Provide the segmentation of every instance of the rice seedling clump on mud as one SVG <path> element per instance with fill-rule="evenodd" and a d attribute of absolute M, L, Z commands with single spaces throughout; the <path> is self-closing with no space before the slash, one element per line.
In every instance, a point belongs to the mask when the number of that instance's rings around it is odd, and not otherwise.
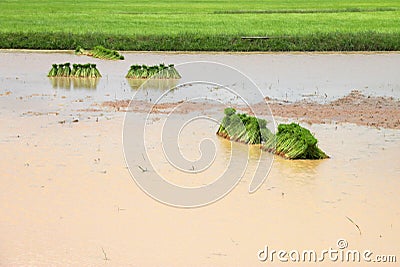
<path fill-rule="evenodd" d="M 91 50 L 86 50 L 79 46 L 75 49 L 75 54 L 80 55 L 85 55 L 90 56 L 101 59 L 116 60 L 124 60 L 124 56 L 122 55 L 118 52 L 114 50 L 109 49 L 102 46 L 96 46 Z"/>
<path fill-rule="evenodd" d="M 150 78 L 155 79 L 180 79 L 181 77 L 177 70 L 175 69 L 174 64 L 169 64 L 167 67 L 164 63 L 159 65 L 150 66 L 144 65 L 132 65 L 129 70 L 126 76 L 126 78 L 133 79 L 146 79 Z"/>
<path fill-rule="evenodd" d="M 217 132 L 217 134 L 232 141 L 236 141 L 251 144 L 260 144 L 266 141 L 272 135 L 271 131 L 266 127 L 267 121 L 263 119 L 258 118 L 244 114 L 237 114 L 235 108 L 226 108 L 224 112 L 225 116 L 223 119 Z"/>
<path fill-rule="evenodd" d="M 73 68 L 71 70 L 70 63 L 65 63 L 63 64 L 53 64 L 51 69 L 48 74 L 48 77 L 67 77 L 88 78 L 94 78 L 101 77 L 101 75 L 95 64 L 89 64 L 91 63 L 83 64 L 73 64 Z"/>
<path fill-rule="evenodd" d="M 322 159 L 329 158 L 317 145 L 318 141 L 311 133 L 308 129 L 306 129 L 295 123 L 289 124 L 279 124 L 277 133 L 274 137 L 267 140 L 263 145 L 263 149 L 284 157 L 290 159 Z"/>
<path fill-rule="evenodd" d="M 272 153 L 274 153 L 288 159 L 323 159 L 328 157 L 317 145 L 317 140 L 308 129 L 306 129 L 295 123 L 279 125 L 277 134 L 275 136 L 266 126 L 268 121 L 244 114 L 237 114 L 235 108 L 226 108 L 224 112 L 225 115 L 216 134 L 230 140 L 250 144 L 261 144 L 261 148 Z"/>

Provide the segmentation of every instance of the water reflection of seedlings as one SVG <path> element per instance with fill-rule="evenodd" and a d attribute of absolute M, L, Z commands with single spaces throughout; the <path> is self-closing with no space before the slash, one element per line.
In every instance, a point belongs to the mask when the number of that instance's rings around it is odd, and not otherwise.
<path fill-rule="evenodd" d="M 87 89 L 96 89 L 100 78 L 82 78 L 62 77 L 49 77 L 49 79 L 54 89 L 68 89 L 68 90 L 72 88 L 77 89 L 82 89 L 80 88 Z"/>
<path fill-rule="evenodd" d="M 49 79 L 51 83 L 53 88 L 56 89 L 63 88 L 61 89 L 66 89 L 70 90 L 71 88 L 72 83 L 71 82 L 71 78 L 65 77 L 49 77 Z"/>
<path fill-rule="evenodd" d="M 96 89 L 97 87 L 98 81 L 99 83 L 100 78 L 72 78 L 74 89 L 82 88 L 87 89 Z"/>
<path fill-rule="evenodd" d="M 167 90 L 175 88 L 178 84 L 178 80 L 176 79 L 127 79 L 129 84 L 130 85 L 132 89 L 136 90 L 140 88 L 145 89 L 156 89 Z"/>

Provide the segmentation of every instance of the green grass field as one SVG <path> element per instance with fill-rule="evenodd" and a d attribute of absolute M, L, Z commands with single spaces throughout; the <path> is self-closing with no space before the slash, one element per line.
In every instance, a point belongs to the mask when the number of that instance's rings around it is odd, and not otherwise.
<path fill-rule="evenodd" d="M 106 0 L 97 1 L 49 0 L 1 0 L 0 5 L 0 48 L 11 48 L 73 49 L 78 43 L 88 48 L 98 44 L 121 50 L 204 50 L 227 51 L 282 51 L 297 50 L 301 51 L 328 50 L 400 50 L 400 1 L 388 0 L 375 1 L 367 0 L 332 0 L 252 1 L 244 0 L 216 1 L 199 0 L 195 1 L 183 0 L 142 1 L 122 0 L 118 1 Z M 270 36 L 275 38 L 267 41 L 241 41 L 240 36 Z"/>

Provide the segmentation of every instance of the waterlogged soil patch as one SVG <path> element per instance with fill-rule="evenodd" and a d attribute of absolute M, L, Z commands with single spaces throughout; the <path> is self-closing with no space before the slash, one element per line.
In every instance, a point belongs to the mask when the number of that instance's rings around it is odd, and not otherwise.
<path fill-rule="evenodd" d="M 3 93 L 0 93 L 0 96 L 7 96 L 12 94 L 12 92 L 11 91 L 7 91 Z"/>
<path fill-rule="evenodd" d="M 321 124 L 334 122 L 341 123 L 352 123 L 360 125 L 396 129 L 400 129 L 400 101 L 391 97 L 384 97 L 364 96 L 361 92 L 354 90 L 348 95 L 326 104 L 321 104 L 313 102 L 300 101 L 291 103 L 287 103 L 280 101 L 267 98 L 266 100 L 274 116 L 285 118 L 290 118 L 305 122 Z M 136 101 L 130 104 L 130 100 L 119 100 L 115 101 L 107 101 L 97 105 L 103 108 L 111 109 L 117 111 L 124 111 L 145 112 L 151 107 L 153 112 L 166 113 L 181 103 L 163 103 L 154 105 L 145 101 Z M 211 103 L 187 102 L 179 109 L 173 111 L 175 112 L 186 113 L 208 109 L 212 109 L 218 107 Z M 258 114 L 263 115 L 269 115 L 262 112 L 265 108 L 264 103 L 260 103 L 252 106 L 253 110 Z M 249 113 L 253 112 L 247 108 L 237 107 L 237 110 L 243 111 Z"/>
<path fill-rule="evenodd" d="M 270 107 L 274 116 L 286 118 L 294 118 L 305 122 L 314 123 L 320 123 L 343 122 L 354 123 L 359 125 L 398 129 L 400 129 L 400 101 L 391 97 L 380 97 L 366 96 L 358 91 L 352 91 L 350 94 L 327 104 L 321 104 L 310 102 L 279 103 L 275 101 L 268 101 Z"/>
<path fill-rule="evenodd" d="M 174 109 L 174 113 L 183 114 L 187 114 L 191 112 L 199 111 L 217 108 L 219 106 L 205 102 L 184 102 L 180 101 L 171 103 L 165 103 L 153 104 L 149 102 L 142 100 L 135 100 L 131 102 L 130 100 L 116 100 L 114 101 L 106 101 L 102 103 L 94 105 L 105 109 L 114 111 L 143 112 L 148 112 L 150 109 L 152 113 L 157 113 L 164 114 L 169 112 Z M 84 109 L 80 111 L 87 111 Z M 176 106 L 179 104 L 179 107 Z"/>

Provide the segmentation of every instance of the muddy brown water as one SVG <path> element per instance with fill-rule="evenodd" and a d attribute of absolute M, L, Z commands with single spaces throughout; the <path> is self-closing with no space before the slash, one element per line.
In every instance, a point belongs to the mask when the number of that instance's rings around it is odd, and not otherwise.
<path fill-rule="evenodd" d="M 117 88 L 106 86 L 107 77 L 101 78 L 96 90 L 78 89 L 54 89 L 47 78 L 40 78 L 54 60 L 75 62 L 75 56 L 70 54 L 26 53 L 1 53 L 0 114 L 1 179 L 0 202 L 0 266 L 7 266 L 217 266 L 251 266 L 276 265 L 280 262 L 259 262 L 256 252 L 268 245 L 270 249 L 299 250 L 313 249 L 317 251 L 337 247 L 337 239 L 347 239 L 349 249 L 370 250 L 376 255 L 396 255 L 399 261 L 400 219 L 399 203 L 400 173 L 400 130 L 380 129 L 349 124 L 305 124 L 318 138 L 320 147 L 330 155 L 332 159 L 319 161 L 290 161 L 275 157 L 269 175 L 259 190 L 252 194 L 248 193 L 251 177 L 260 156 L 260 151 L 241 144 L 235 144 L 243 151 L 242 156 L 249 159 L 247 169 L 234 169 L 236 173 L 246 172 L 232 192 L 216 203 L 195 209 L 178 209 L 159 203 L 142 192 L 133 181 L 125 165 L 122 140 L 124 113 L 111 111 L 92 112 L 78 110 L 95 102 L 123 97 L 125 80 L 111 75 L 107 78 L 122 86 Z M 196 186 L 211 182 L 214 175 L 222 171 L 229 161 L 236 162 L 229 158 L 232 143 L 213 134 L 217 126 L 209 122 L 192 124 L 179 140 L 183 155 L 192 161 L 199 158 L 199 142 L 205 137 L 212 138 L 218 154 L 209 171 L 195 177 L 177 171 L 168 164 L 163 155 L 157 131 L 165 118 L 166 114 L 155 114 L 148 132 L 149 154 L 158 172 L 168 176 L 171 182 L 185 186 Z M 128 60 L 142 60 L 149 64 L 154 64 L 161 60 L 178 62 L 194 58 L 219 61 L 229 64 L 242 60 L 270 60 L 292 62 L 284 68 L 290 68 L 297 61 L 298 66 L 333 60 L 330 65 L 337 69 L 375 60 L 377 66 L 398 64 L 398 54 L 360 55 L 213 55 L 137 54 L 127 54 Z M 372 94 L 398 97 L 398 77 L 382 70 L 381 81 L 368 87 Z M 338 84 L 339 91 L 332 89 L 338 97 L 365 82 L 374 80 L 367 75 L 366 81 L 345 79 L 351 85 L 344 89 Z M 31 70 L 25 65 L 16 71 L 12 62 L 31 62 Z M 108 62 L 99 62 L 99 67 L 105 74 L 112 65 Z M 170 122 L 172 127 L 181 123 L 185 116 L 176 116 Z M 143 119 L 144 113 L 131 113 L 133 121 Z M 267 162 L 273 157 L 265 152 L 261 157 L 261 162 Z M 386 85 L 380 91 L 375 86 L 384 80 Z M 327 260 L 323 264 L 342 266 L 342 262 L 333 263 Z M 143 130 L 132 128 L 133 137 Z M 9 69 L 5 65 L 3 59 L 11 62 Z M 299 96 L 307 91 L 301 90 L 293 94 Z M 377 69 L 369 64 L 363 64 L 365 68 Z M 78 57 L 83 62 L 96 60 Z M 379 262 L 378 266 L 396 266 Z M 293 120 L 277 118 L 278 122 Z M 275 68 L 274 72 L 284 75 Z M 257 67 L 249 65 L 250 70 Z"/>
<path fill-rule="evenodd" d="M 264 96 L 283 100 L 294 101 L 305 99 L 321 102 L 331 101 L 348 94 L 351 90 L 356 89 L 367 95 L 400 97 L 400 77 L 397 72 L 400 64 L 400 53 L 380 54 L 315 54 L 311 53 L 287 54 L 258 54 L 254 53 L 246 54 L 187 54 L 165 53 L 124 53 L 126 60 L 116 62 L 96 59 L 84 56 L 77 56 L 70 52 L 57 53 L 41 52 L 13 52 L 2 50 L 0 54 L 0 90 L 10 90 L 16 95 L 29 93 L 50 94 L 55 92 L 77 98 L 90 95 L 101 101 L 112 99 L 123 99 L 132 95 L 131 89 L 138 86 L 130 83 L 124 78 L 131 64 L 140 64 L 155 65 L 163 62 L 167 64 L 172 63 L 179 65 L 187 62 L 210 61 L 228 65 L 249 76 L 261 90 Z M 64 85 L 52 83 L 46 76 L 52 64 L 65 62 L 78 63 L 96 63 L 103 76 L 96 85 L 97 90 L 91 90 L 85 85 L 76 86 L 72 83 Z M 181 83 L 196 77 L 178 65 L 177 69 L 184 74 Z M 66 87 L 71 90 L 60 90 Z"/>

